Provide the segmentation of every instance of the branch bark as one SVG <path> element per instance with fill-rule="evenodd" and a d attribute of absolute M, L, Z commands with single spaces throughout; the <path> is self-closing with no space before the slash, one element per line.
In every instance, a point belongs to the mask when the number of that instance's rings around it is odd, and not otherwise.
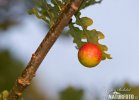
<path fill-rule="evenodd" d="M 23 71 L 21 75 L 22 76 L 19 76 L 10 92 L 8 98 L 7 96 L 7 100 L 17 100 L 22 94 L 25 88 L 30 85 L 32 79 L 35 75 L 36 72 L 39 67 L 39 66 L 48 52 L 49 52 L 50 49 L 53 45 L 55 41 L 56 41 L 60 34 L 63 30 L 65 26 L 67 26 L 71 18 L 75 13 L 78 9 L 84 0 L 75 0 L 73 1 L 65 7 L 65 8 L 59 17 L 55 25 L 52 26 L 47 34 L 35 52 L 36 53 L 33 53 L 31 58 L 25 69 Z"/>

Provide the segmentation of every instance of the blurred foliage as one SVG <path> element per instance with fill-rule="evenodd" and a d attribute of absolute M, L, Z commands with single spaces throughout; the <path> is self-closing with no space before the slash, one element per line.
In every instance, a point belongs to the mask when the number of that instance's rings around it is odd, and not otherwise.
<path fill-rule="evenodd" d="M 47 94 L 47 92 L 45 92 L 41 91 L 36 85 L 34 80 L 29 87 L 25 90 L 22 97 L 21 96 L 21 100 L 23 97 L 23 100 L 49 100 Z"/>
<path fill-rule="evenodd" d="M 10 53 L 7 51 L 1 51 L 0 54 L 0 91 L 2 91 L 6 89 L 6 90 L 10 90 L 14 83 L 17 77 L 21 72 L 23 68 L 23 66 L 24 64 L 20 61 L 16 59 L 14 59 L 12 58 Z"/>
<path fill-rule="evenodd" d="M 10 93 L 6 90 L 5 90 L 1 93 L 0 94 L 0 100 L 6 100 L 6 98 L 9 94 Z"/>
<path fill-rule="evenodd" d="M 132 83 L 126 82 L 121 85 L 117 85 L 112 87 L 112 91 L 111 92 L 111 88 L 109 94 L 107 94 L 107 96 L 104 98 L 100 96 L 103 96 L 99 93 L 98 93 L 94 95 L 91 96 L 93 96 L 91 100 L 102 100 L 100 99 L 111 100 L 109 99 L 108 99 L 108 95 L 112 93 L 116 91 L 117 92 L 121 94 L 131 94 L 135 96 L 136 97 L 138 98 L 134 99 L 131 100 L 138 100 L 139 98 L 139 85 L 136 85 Z M 60 92 L 60 100 L 85 100 L 84 95 L 84 91 L 81 89 L 77 89 L 73 87 L 69 87 L 64 90 Z M 120 99 L 111 99 L 114 100 L 122 100 Z"/>
<path fill-rule="evenodd" d="M 17 24 L 21 22 L 19 21 L 21 17 L 23 17 L 26 13 L 27 9 L 28 9 L 33 6 L 34 6 L 33 0 L 0 0 L 0 30 L 6 30 L 12 26 L 17 25 L 19 25 Z"/>
<path fill-rule="evenodd" d="M 64 90 L 60 92 L 60 100 L 83 100 L 84 92 L 82 89 L 76 89 L 72 87 L 69 87 Z"/>
<path fill-rule="evenodd" d="M 12 56 L 8 50 L 2 50 L 4 51 L 0 51 L 0 93 L 0 100 L 4 100 L 2 99 L 1 98 L 4 98 L 7 94 L 8 92 L 5 90 L 10 90 L 15 81 L 15 80 L 21 71 L 22 71 L 23 67 L 24 64 L 20 61 L 16 59 L 13 57 Z M 24 91 L 23 97 L 20 98 L 24 100 L 49 100 L 46 96 L 47 93 L 45 93 L 41 92 L 34 83 L 32 84 Z M 60 92 L 59 97 L 60 95 L 60 100 L 83 100 L 84 98 L 84 90 L 80 89 L 78 89 L 71 87 L 69 87 L 64 90 Z M 139 85 L 135 85 L 128 82 L 127 82 L 122 85 L 113 86 L 113 90 L 116 90 L 122 94 L 134 94 L 135 96 L 139 96 Z M 94 96 L 95 98 L 95 100 L 100 100 L 101 94 L 98 94 Z M 125 90 L 127 89 L 131 91 L 118 91 L 121 90 Z"/>
<path fill-rule="evenodd" d="M 0 29 L 3 30 L 7 30 L 9 27 L 17 24 L 18 23 L 14 20 L 6 19 L 8 20 L 5 20 L 1 22 L 0 23 Z"/>
<path fill-rule="evenodd" d="M 14 83 L 16 79 L 21 73 L 23 69 L 24 64 L 20 61 L 16 59 L 13 57 L 12 56 L 8 50 L 2 50 L 4 51 L 0 51 L 0 92 L 2 92 L 1 96 L 0 94 L 1 98 L 3 98 L 3 96 L 6 96 L 2 94 L 5 93 L 3 94 L 8 93 L 3 90 L 10 90 L 14 84 Z M 33 81 L 32 83 L 25 91 L 23 95 L 23 98 L 26 100 L 47 100 L 46 97 L 46 93 L 45 96 L 42 94 L 34 83 Z"/>
<path fill-rule="evenodd" d="M 114 89 L 115 90 L 122 94 L 134 94 L 134 95 L 139 97 L 139 85 L 135 85 L 131 83 L 127 82 L 126 82 L 121 86 L 115 86 Z M 139 98 L 138 97 L 138 99 L 139 99 Z"/>

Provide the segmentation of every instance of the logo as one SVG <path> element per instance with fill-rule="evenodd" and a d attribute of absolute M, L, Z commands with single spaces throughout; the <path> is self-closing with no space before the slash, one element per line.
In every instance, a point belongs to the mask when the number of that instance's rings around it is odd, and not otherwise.
<path fill-rule="evenodd" d="M 113 91 L 112 91 L 109 93 L 107 98 L 109 99 L 107 100 L 139 100 L 138 96 L 135 95 L 131 93 L 131 89 L 125 88 L 121 88 L 117 89 Z"/>

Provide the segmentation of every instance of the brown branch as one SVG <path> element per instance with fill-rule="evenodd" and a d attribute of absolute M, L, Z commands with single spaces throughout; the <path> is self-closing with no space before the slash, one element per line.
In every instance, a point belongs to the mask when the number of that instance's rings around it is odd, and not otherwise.
<path fill-rule="evenodd" d="M 55 25 L 52 26 L 47 34 L 37 49 L 35 53 L 33 53 L 31 59 L 28 64 L 27 66 L 22 73 L 20 77 L 19 76 L 15 83 L 15 84 L 11 90 L 7 99 L 8 100 L 17 100 L 22 94 L 25 88 L 30 85 L 32 78 L 34 77 L 37 70 L 39 66 L 43 60 L 46 55 L 47 54 L 54 43 L 59 36 L 60 34 L 63 30 L 66 25 L 68 25 L 69 22 L 71 18 L 75 13 L 77 11 L 81 4 L 84 0 L 75 0 L 73 1 L 65 7 L 65 8 L 59 17 Z"/>

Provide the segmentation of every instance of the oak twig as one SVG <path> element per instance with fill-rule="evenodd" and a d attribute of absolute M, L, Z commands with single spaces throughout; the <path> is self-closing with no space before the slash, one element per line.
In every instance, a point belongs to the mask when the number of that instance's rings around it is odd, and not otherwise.
<path fill-rule="evenodd" d="M 19 76 L 10 92 L 8 97 L 7 100 L 17 100 L 22 94 L 25 88 L 30 85 L 32 79 L 35 75 L 36 72 L 44 58 L 49 51 L 52 46 L 59 36 L 60 34 L 63 30 L 65 26 L 67 26 L 71 18 L 75 13 L 78 9 L 84 0 L 75 0 L 73 1 L 65 7 L 65 8 L 59 17 L 56 23 L 52 26 L 47 34 L 35 52 L 36 53 L 33 53 L 31 58 L 29 62 L 24 70 L 21 75 L 22 76 Z"/>

